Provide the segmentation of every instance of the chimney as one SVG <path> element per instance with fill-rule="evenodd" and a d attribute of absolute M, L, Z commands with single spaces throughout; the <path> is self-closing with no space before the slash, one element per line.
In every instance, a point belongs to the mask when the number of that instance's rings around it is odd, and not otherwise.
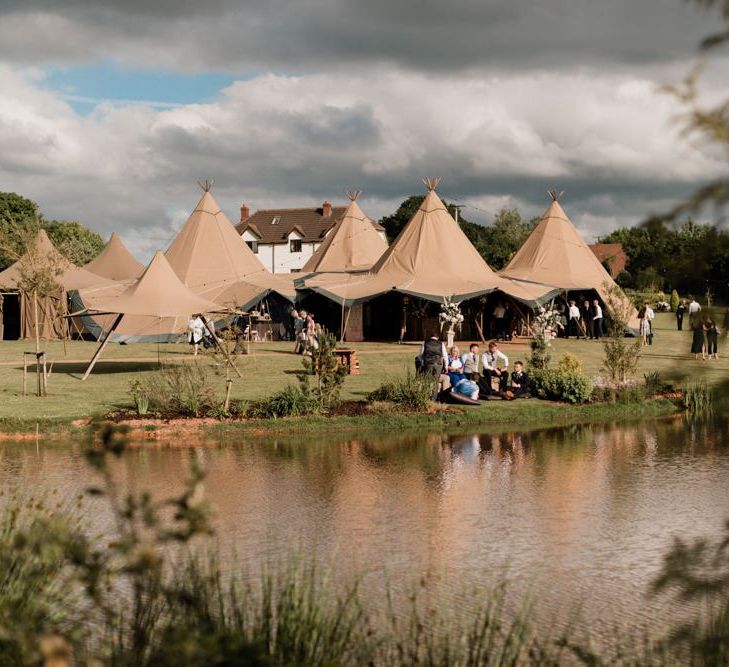
<path fill-rule="evenodd" d="M 245 202 L 241 204 L 240 209 L 240 222 L 244 222 L 246 220 L 250 217 L 250 211 L 248 206 Z"/>
<path fill-rule="evenodd" d="M 322 206 L 322 214 L 324 218 L 329 218 L 331 215 L 332 208 L 330 203 L 326 200 L 325 200 Z"/>

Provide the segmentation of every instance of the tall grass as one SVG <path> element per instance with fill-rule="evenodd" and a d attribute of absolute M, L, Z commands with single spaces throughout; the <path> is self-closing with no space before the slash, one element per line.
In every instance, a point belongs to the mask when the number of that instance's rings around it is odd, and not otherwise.
<path fill-rule="evenodd" d="M 379 387 L 366 396 L 369 401 L 385 401 L 393 403 L 407 409 L 417 411 L 424 411 L 431 405 L 437 390 L 437 378 L 430 374 L 416 373 L 409 368 L 404 375 L 389 378 Z"/>
<path fill-rule="evenodd" d="M 713 395 L 711 390 L 704 379 L 700 381 L 688 384 L 683 387 L 683 401 L 684 407 L 690 417 L 707 417 L 713 413 Z"/>

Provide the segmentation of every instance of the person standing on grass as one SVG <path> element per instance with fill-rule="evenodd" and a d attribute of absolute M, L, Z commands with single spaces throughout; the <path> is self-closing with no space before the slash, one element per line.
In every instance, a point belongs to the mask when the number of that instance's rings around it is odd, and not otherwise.
<path fill-rule="evenodd" d="M 714 319 L 708 319 L 706 322 L 706 336 L 708 359 L 718 359 L 718 339 L 719 331 Z"/>
<path fill-rule="evenodd" d="M 706 357 L 706 339 L 704 325 L 698 318 L 695 318 L 692 327 L 693 334 L 692 339 L 691 353 L 695 354 L 695 360 L 699 360 L 699 354 L 704 360 Z"/>
<path fill-rule="evenodd" d="M 594 299 L 591 311 L 592 313 L 592 338 L 596 340 L 602 337 L 603 313 L 598 299 Z"/>
<path fill-rule="evenodd" d="M 291 312 L 291 316 L 293 320 L 293 328 L 295 344 L 294 351 L 295 354 L 300 354 L 303 352 L 304 344 L 302 333 L 305 322 L 304 318 L 305 310 L 300 314 L 297 310 L 292 308 Z"/>
<path fill-rule="evenodd" d="M 569 303 L 567 330 L 567 338 L 574 336 L 579 339 L 580 323 L 580 310 L 577 306 L 574 300 L 570 300 Z"/>
<path fill-rule="evenodd" d="M 582 304 L 581 311 L 581 318 L 584 329 L 584 335 L 585 339 L 592 337 L 592 311 L 590 303 L 588 299 L 585 299 Z"/>
<path fill-rule="evenodd" d="M 646 305 L 640 309 L 638 314 L 639 324 L 639 332 L 641 339 L 641 345 L 645 346 L 649 344 L 648 342 L 650 334 L 650 323 L 647 316 L 647 312 Z"/>
<path fill-rule="evenodd" d="M 678 305 L 676 309 L 676 313 L 677 329 L 678 331 L 682 331 L 683 321 L 684 315 L 686 311 L 686 300 L 681 300 Z"/>
<path fill-rule="evenodd" d="M 697 302 L 693 296 L 690 296 L 690 302 L 688 306 L 689 322 L 693 330 L 694 325 L 697 320 L 700 322 L 700 318 L 699 314 L 701 311 L 701 305 Z"/>
<path fill-rule="evenodd" d="M 653 341 L 653 321 L 655 317 L 654 311 L 648 302 L 645 302 L 644 305 L 645 313 L 645 317 L 648 323 L 648 330 L 647 339 L 648 345 L 652 345 Z"/>
<path fill-rule="evenodd" d="M 498 302 L 493 312 L 493 314 L 496 340 L 504 340 L 506 336 L 506 310 L 502 302 Z"/>
<path fill-rule="evenodd" d="M 193 355 L 198 356 L 199 346 L 205 334 L 205 325 L 200 314 L 193 314 L 188 323 L 189 344 L 193 346 Z"/>

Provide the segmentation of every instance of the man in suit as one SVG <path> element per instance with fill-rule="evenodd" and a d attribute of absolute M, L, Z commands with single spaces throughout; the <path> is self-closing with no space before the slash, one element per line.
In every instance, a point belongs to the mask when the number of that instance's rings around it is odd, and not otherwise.
<path fill-rule="evenodd" d="M 511 375 L 511 386 L 510 388 L 515 397 L 522 398 L 530 398 L 530 383 L 528 373 L 524 371 L 522 361 L 516 361 L 514 365 L 514 370 Z"/>

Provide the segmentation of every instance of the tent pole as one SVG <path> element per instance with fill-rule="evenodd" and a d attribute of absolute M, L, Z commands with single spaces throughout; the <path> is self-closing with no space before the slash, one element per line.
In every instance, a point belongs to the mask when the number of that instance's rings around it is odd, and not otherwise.
<path fill-rule="evenodd" d="M 349 319 L 351 312 L 352 308 L 351 306 L 346 309 L 346 315 L 343 326 L 341 340 L 340 342 L 344 343 L 346 331 L 348 326 Z"/>
<path fill-rule="evenodd" d="M 117 316 L 108 332 L 90 361 L 88 366 L 84 374 L 81 379 L 86 380 L 111 337 L 111 336 L 118 326 L 123 316 L 120 312 Z"/>
<path fill-rule="evenodd" d="M 224 355 L 228 363 L 233 369 L 235 371 L 239 378 L 243 377 L 239 370 L 235 365 L 232 360 L 227 350 L 222 346 L 210 324 L 209 320 L 206 317 L 202 316 L 202 318 L 206 328 L 210 334 L 213 342 Z"/>

